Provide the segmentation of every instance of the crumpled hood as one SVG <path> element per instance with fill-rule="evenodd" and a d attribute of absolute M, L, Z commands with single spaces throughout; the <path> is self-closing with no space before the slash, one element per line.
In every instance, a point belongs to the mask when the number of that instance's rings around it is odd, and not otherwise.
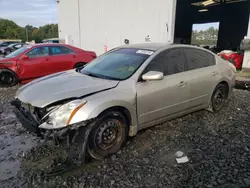
<path fill-rule="evenodd" d="M 28 103 L 34 106 L 42 108 L 48 105 L 58 101 L 71 98 L 80 97 L 97 92 L 108 89 L 116 87 L 119 81 L 108 80 L 91 77 L 77 72 L 74 70 L 67 71 L 54 74 L 35 80 L 25 85 L 18 90 L 15 96 L 24 103 Z"/>

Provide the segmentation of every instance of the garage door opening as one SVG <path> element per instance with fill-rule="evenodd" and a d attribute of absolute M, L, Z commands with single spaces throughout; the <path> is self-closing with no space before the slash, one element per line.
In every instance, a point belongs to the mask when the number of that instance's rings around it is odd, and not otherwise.
<path fill-rule="evenodd" d="M 176 14 L 175 27 L 175 31 L 174 42 L 181 43 L 192 44 L 192 34 L 193 24 L 199 24 L 219 22 L 218 30 L 218 37 L 216 47 L 216 51 L 220 52 L 222 50 L 231 50 L 236 51 L 239 46 L 241 41 L 247 34 L 248 25 L 249 21 L 250 7 L 250 1 L 246 0 L 177 0 Z"/>
<path fill-rule="evenodd" d="M 213 22 L 213 23 L 195 24 L 193 24 L 192 29 L 191 44 L 194 45 L 211 48 L 217 46 L 218 35 L 219 31 L 219 22 Z"/>

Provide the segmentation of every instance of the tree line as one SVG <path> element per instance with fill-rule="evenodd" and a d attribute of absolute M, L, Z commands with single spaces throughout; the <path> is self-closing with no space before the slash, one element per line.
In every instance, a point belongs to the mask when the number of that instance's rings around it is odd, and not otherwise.
<path fill-rule="evenodd" d="M 23 41 L 24 42 L 28 40 L 28 41 L 32 41 L 33 40 L 37 43 L 43 42 L 42 41 L 43 39 L 52 38 L 57 38 L 58 36 L 58 24 L 48 24 L 44 26 L 38 27 L 34 27 L 31 25 L 27 25 L 24 27 L 19 26 L 14 22 L 10 20 L 4 19 L 0 19 L 0 39 L 18 39 Z"/>
<path fill-rule="evenodd" d="M 215 45 L 217 44 L 218 34 L 218 29 L 213 28 L 215 27 L 210 27 L 210 28 L 206 30 L 202 30 L 200 31 L 194 30 L 192 33 L 192 39 L 191 43 L 193 44 L 204 45 Z"/>

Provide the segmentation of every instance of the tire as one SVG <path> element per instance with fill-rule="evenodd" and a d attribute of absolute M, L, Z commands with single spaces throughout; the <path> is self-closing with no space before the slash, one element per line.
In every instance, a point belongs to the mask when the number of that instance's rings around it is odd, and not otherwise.
<path fill-rule="evenodd" d="M 5 71 L 0 72 L 0 85 L 4 86 L 5 87 L 10 87 L 14 86 L 18 83 L 18 79 L 17 75 L 13 72 L 8 70 L 3 70 Z"/>
<path fill-rule="evenodd" d="M 95 159 L 102 159 L 106 157 L 110 156 L 118 152 L 125 143 L 128 137 L 128 127 L 126 119 L 123 115 L 123 114 L 118 111 L 111 111 L 104 114 L 95 122 L 88 138 L 88 140 L 87 151 L 90 156 Z"/>
<path fill-rule="evenodd" d="M 215 113 L 219 112 L 226 104 L 228 96 L 228 86 L 225 84 L 218 84 L 215 89 L 212 95 L 210 103 L 210 109 L 209 107 L 210 111 L 211 111 Z"/>
<path fill-rule="evenodd" d="M 85 63 L 77 63 L 74 67 L 75 69 L 79 69 L 84 67 Z"/>

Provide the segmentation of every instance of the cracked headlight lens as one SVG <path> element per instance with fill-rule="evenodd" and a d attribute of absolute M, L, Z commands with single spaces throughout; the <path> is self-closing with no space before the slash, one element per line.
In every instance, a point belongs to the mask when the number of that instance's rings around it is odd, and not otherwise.
<path fill-rule="evenodd" d="M 69 125 L 72 119 L 79 109 L 85 105 L 86 103 L 86 101 L 82 100 L 75 100 L 63 105 L 54 111 L 50 113 L 47 122 L 44 123 L 39 126 L 39 128 L 50 129 L 56 129 L 65 127 Z"/>

